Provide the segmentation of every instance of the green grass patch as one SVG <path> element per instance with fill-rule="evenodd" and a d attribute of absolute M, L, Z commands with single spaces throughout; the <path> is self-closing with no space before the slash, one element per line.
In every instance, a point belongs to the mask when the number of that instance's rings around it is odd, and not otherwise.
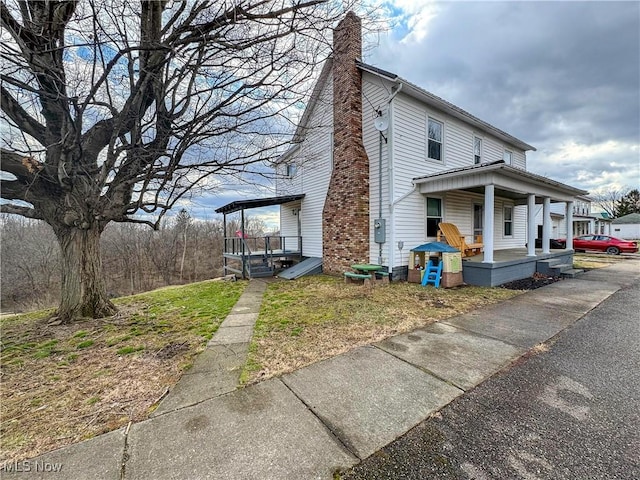
<path fill-rule="evenodd" d="M 293 281 L 270 283 L 265 294 L 249 351 L 249 357 L 241 376 L 242 382 L 252 382 L 290 371 L 315 361 L 333 356 L 360 345 L 366 344 L 484 306 L 504 300 L 520 293 L 504 289 L 466 286 L 449 289 L 429 287 L 411 283 L 398 283 L 366 289 L 356 284 L 345 284 L 341 276 L 318 275 L 306 277 Z"/>
<path fill-rule="evenodd" d="M 116 351 L 117 355 L 129 355 L 138 352 L 142 351 L 146 348 L 143 346 L 140 345 L 136 346 L 126 346 L 121 348 Z"/>
<path fill-rule="evenodd" d="M 114 317 L 96 320 L 84 318 L 67 325 L 50 325 L 51 309 L 0 318 L 2 360 L 3 371 L 3 421 L 0 427 L 0 435 L 3 439 L 3 459 L 26 458 L 121 427 L 131 421 L 144 420 L 165 390 L 172 387 L 185 369 L 192 365 L 194 356 L 201 351 L 239 298 L 248 282 L 233 282 L 207 281 L 188 285 L 165 288 L 129 297 L 121 297 L 114 301 L 120 312 Z M 95 392 L 109 392 L 109 401 L 116 405 L 126 405 L 126 409 L 111 408 L 95 416 L 96 405 L 107 399 Z M 170 355 L 161 352 L 168 345 L 183 346 Z"/>

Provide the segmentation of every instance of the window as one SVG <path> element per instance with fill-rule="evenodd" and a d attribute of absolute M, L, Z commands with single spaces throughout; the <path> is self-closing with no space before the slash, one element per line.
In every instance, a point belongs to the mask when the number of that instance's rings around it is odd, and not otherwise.
<path fill-rule="evenodd" d="M 473 228 L 474 242 L 483 243 L 476 239 L 483 235 L 484 208 L 483 204 L 473 203 Z"/>
<path fill-rule="evenodd" d="M 512 152 L 508 150 L 505 150 L 503 155 L 503 159 L 505 163 L 511 165 L 512 163 Z"/>
<path fill-rule="evenodd" d="M 443 123 L 437 121 L 430 118 L 428 120 L 428 158 L 433 160 L 442 161 L 443 137 L 443 130 L 444 126 Z"/>
<path fill-rule="evenodd" d="M 285 175 L 290 178 L 292 178 L 296 173 L 297 169 L 295 164 L 287 164 L 286 167 L 286 171 Z"/>
<path fill-rule="evenodd" d="M 504 236 L 513 236 L 513 207 L 509 206 L 504 206 Z"/>
<path fill-rule="evenodd" d="M 474 144 L 474 163 L 476 164 L 480 164 L 482 160 L 481 161 L 482 143 L 482 139 L 474 136 L 474 140 L 473 138 Z"/>
<path fill-rule="evenodd" d="M 436 237 L 438 230 L 438 224 L 442 222 L 442 200 L 438 198 L 427 197 L 426 201 L 427 203 L 427 237 Z"/>

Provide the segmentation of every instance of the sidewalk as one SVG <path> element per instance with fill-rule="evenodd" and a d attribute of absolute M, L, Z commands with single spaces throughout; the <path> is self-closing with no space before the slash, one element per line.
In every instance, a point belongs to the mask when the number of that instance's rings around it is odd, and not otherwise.
<path fill-rule="evenodd" d="M 309 366 L 287 375 L 208 399 L 184 400 L 192 406 L 167 408 L 152 418 L 131 426 L 129 432 L 123 429 L 46 454 L 30 461 L 31 472 L 13 475 L 3 472 L 3 478 L 88 479 L 330 479 L 336 469 L 349 467 L 392 441 L 465 392 L 505 367 L 537 345 L 557 335 L 619 289 L 640 280 L 640 262 L 631 259 L 532 291 L 496 305 L 434 324 Z M 62 470 L 58 473 L 41 471 L 52 468 L 61 463 Z"/>

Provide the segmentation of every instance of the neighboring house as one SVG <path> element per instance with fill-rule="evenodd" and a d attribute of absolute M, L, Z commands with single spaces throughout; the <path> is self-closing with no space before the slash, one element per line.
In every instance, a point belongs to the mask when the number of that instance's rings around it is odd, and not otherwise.
<path fill-rule="evenodd" d="M 598 234 L 613 235 L 612 228 L 612 219 L 607 212 L 597 212 L 593 214 L 596 218 L 594 225 L 594 229 L 593 233 Z"/>
<path fill-rule="evenodd" d="M 612 229 L 611 236 L 631 240 L 635 240 L 640 239 L 640 213 L 633 213 L 614 219 L 612 222 Z"/>
<path fill-rule="evenodd" d="M 591 213 L 591 198 L 584 196 L 578 196 L 573 203 L 572 211 L 573 213 L 571 235 L 574 237 L 582 235 L 606 232 L 599 232 L 600 224 L 596 227 L 597 220 L 604 218 Z M 551 238 L 567 238 L 567 224 L 565 215 L 566 209 L 566 204 L 562 202 L 551 204 L 551 217 L 552 223 Z M 536 214 L 537 238 L 542 238 L 543 232 L 543 209 L 541 205 L 536 208 Z"/>
<path fill-rule="evenodd" d="M 322 258 L 324 271 L 341 273 L 352 264 L 366 262 L 384 265 L 396 279 L 407 277 L 409 249 L 436 239 L 439 222 L 455 223 L 463 234 L 482 236 L 484 253 L 464 263 L 464 282 L 483 285 L 494 285 L 529 276 L 544 269 L 539 260 L 554 258 L 564 263 L 572 263 L 572 245 L 570 239 L 566 251 L 550 252 L 549 245 L 552 229 L 552 203 L 563 202 L 565 223 L 573 225 L 573 199 L 587 192 L 527 171 L 526 152 L 536 149 L 526 143 L 392 73 L 361 62 L 361 25 L 357 16 L 349 12 L 334 32 L 334 53 L 324 66 L 296 133 L 293 147 L 280 158 L 276 187 L 278 198 L 294 195 L 305 195 L 298 200 L 281 204 L 281 235 L 302 237 L 302 256 Z M 536 213 L 538 206 L 542 209 L 543 250 L 535 251 L 534 242 L 537 235 Z M 503 261 L 498 253 L 520 249 L 515 257 Z"/>

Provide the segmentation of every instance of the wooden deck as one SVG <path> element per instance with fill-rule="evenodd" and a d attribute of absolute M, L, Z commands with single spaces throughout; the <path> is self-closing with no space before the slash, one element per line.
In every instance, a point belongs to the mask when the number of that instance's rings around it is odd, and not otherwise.
<path fill-rule="evenodd" d="M 223 263 L 224 274 L 234 273 L 244 278 L 266 277 L 273 276 L 276 271 L 297 262 L 301 261 L 302 241 L 301 237 L 293 237 L 271 236 L 242 238 L 236 236 L 224 238 Z"/>

